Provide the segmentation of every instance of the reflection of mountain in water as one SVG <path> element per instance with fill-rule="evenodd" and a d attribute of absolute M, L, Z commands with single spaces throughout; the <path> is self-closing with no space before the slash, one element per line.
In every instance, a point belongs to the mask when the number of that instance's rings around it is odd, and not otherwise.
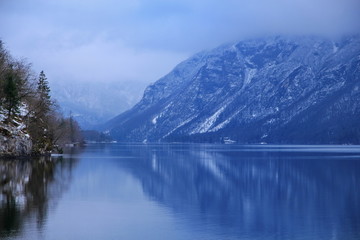
<path fill-rule="evenodd" d="M 265 236 L 274 236 L 274 239 L 295 239 L 299 234 L 299 230 L 304 238 L 313 237 L 314 232 L 318 232 L 321 239 L 330 239 L 335 236 L 335 239 L 358 239 L 360 226 L 360 161 L 350 155 L 334 158 L 334 154 L 319 153 L 282 152 L 235 150 L 230 147 L 221 147 L 217 149 L 208 146 L 196 147 L 189 145 L 160 145 L 156 146 L 132 146 L 123 150 L 139 157 L 136 161 L 132 159 L 120 162 L 125 168 L 141 181 L 145 193 L 152 199 L 170 208 L 177 214 L 203 226 L 209 226 L 220 234 L 224 231 L 235 235 L 253 233 L 250 239 Z M 340 236 L 336 234 L 349 234 L 344 236 Z"/>
<path fill-rule="evenodd" d="M 65 160 L 61 158 L 53 159 L 42 157 L 38 159 L 26 160 L 0 160 L 0 222 L 0 238 L 4 237 L 8 237 L 19 234 L 24 226 L 25 221 L 30 219 L 37 224 L 37 228 L 41 229 L 45 223 L 49 209 L 53 208 L 59 198 L 69 185 L 71 178 L 71 174 L 74 163 L 75 164 L 74 160 L 70 159 Z"/>

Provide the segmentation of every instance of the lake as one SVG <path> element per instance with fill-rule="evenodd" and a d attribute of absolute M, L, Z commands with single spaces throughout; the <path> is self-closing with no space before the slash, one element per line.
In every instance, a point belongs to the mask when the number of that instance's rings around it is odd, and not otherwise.
<path fill-rule="evenodd" d="M 67 154 L 49 159 L 43 158 L 28 160 L 0 160 L 1 191 L 0 202 L 0 239 L 6 239 L 193 239 L 221 239 L 228 240 L 279 239 L 356 240 L 360 239 L 360 146 L 299 146 L 184 144 L 91 144 L 82 149 L 74 149 Z"/>

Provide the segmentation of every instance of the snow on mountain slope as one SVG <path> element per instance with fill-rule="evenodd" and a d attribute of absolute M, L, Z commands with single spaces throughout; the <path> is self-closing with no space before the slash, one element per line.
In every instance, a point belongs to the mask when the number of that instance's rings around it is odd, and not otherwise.
<path fill-rule="evenodd" d="M 360 37 L 349 37 L 336 41 L 314 37 L 299 37 L 293 38 L 275 37 L 246 41 L 225 45 L 210 51 L 200 53 L 181 63 L 171 72 L 147 88 L 141 101 L 128 111 L 114 118 L 104 125 L 103 129 L 110 130 L 111 135 L 119 140 L 136 141 L 203 141 L 216 142 L 225 136 L 242 143 L 270 142 L 275 143 L 360 143 L 360 127 L 358 123 L 360 118 Z"/>

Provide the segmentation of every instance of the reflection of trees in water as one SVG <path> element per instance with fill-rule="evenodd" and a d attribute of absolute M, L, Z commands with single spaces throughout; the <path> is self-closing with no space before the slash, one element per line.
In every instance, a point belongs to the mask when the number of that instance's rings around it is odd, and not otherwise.
<path fill-rule="evenodd" d="M 197 221 L 201 224 L 209 224 L 213 226 L 219 226 L 218 231 L 230 231 L 237 235 L 250 232 L 259 237 L 272 235 L 279 238 L 296 238 L 296 233 L 299 229 L 318 231 L 330 238 L 337 234 L 349 234 L 344 236 L 336 236 L 343 239 L 356 239 L 360 225 L 360 161 L 348 159 L 329 159 L 322 154 L 271 152 L 256 152 L 234 151 L 230 148 L 222 149 L 212 149 L 205 146 L 201 147 L 194 147 L 190 145 L 155 145 L 151 146 L 130 146 L 123 150 L 139 157 L 136 161 L 132 159 L 122 161 L 123 167 L 128 168 L 133 175 L 140 179 L 144 190 L 150 198 L 167 206 L 176 212 Z M 303 236 L 314 233 L 305 232 Z"/>
<path fill-rule="evenodd" d="M 26 219 L 30 219 L 37 224 L 38 228 L 41 229 L 45 223 L 49 209 L 54 207 L 62 193 L 67 190 L 71 179 L 71 174 L 73 166 L 76 162 L 72 159 L 52 158 L 40 157 L 40 158 L 29 160 L 0 160 L 0 176 L 1 180 L 0 185 L 0 237 L 16 235 L 20 232 Z"/>

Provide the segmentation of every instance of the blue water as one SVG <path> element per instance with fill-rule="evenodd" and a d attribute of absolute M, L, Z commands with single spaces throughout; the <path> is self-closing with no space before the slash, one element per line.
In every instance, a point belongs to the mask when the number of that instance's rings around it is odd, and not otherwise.
<path fill-rule="evenodd" d="M 360 146 L 276 146 L 260 145 L 256 146 L 185 144 L 92 144 L 81 150 L 76 150 L 61 157 L 55 157 L 51 159 L 7 160 L 0 161 L 0 176 L 3 180 L 0 186 L 2 193 L 0 200 L 0 238 L 5 239 L 209 239 L 242 239 L 246 240 L 261 239 L 323 239 L 356 240 L 360 239 Z"/>

